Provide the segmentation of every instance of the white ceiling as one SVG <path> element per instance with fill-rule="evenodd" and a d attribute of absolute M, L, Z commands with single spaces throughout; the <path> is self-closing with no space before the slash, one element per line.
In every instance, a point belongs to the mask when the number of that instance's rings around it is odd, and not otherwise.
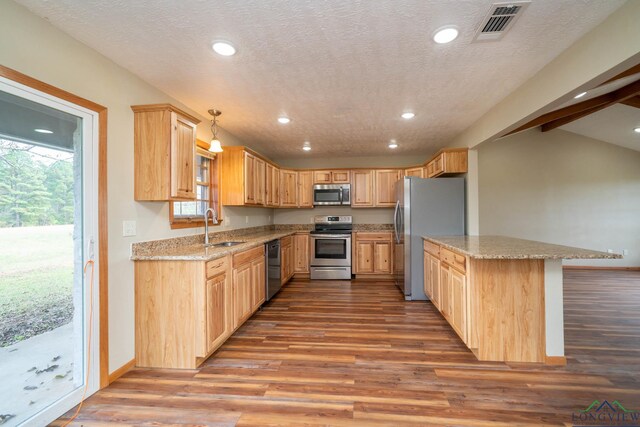
<path fill-rule="evenodd" d="M 616 104 L 559 128 L 561 129 L 638 151 L 640 151 L 640 134 L 633 131 L 634 127 L 640 127 L 640 109 L 622 104 Z"/>
<path fill-rule="evenodd" d="M 426 155 L 440 148 L 622 4 L 624 0 L 535 0 L 500 42 L 471 43 L 474 33 L 488 11 L 492 0 L 177 0 L 16 0 L 29 9 L 202 114 L 212 107 L 222 110 L 221 125 L 259 151 L 274 158 L 351 155 L 389 155 L 388 140 L 394 138 L 400 143 L 396 153 Z M 451 23 L 461 28 L 461 36 L 449 45 L 437 45 L 430 39 L 435 29 Z M 217 56 L 209 47 L 216 38 L 232 41 L 239 53 L 229 58 Z M 406 122 L 398 116 L 407 109 L 416 112 L 416 119 Z M 293 121 L 286 127 L 275 122 L 279 114 L 289 115 Z M 310 140 L 313 150 L 307 154 L 301 150 L 303 140 Z"/>

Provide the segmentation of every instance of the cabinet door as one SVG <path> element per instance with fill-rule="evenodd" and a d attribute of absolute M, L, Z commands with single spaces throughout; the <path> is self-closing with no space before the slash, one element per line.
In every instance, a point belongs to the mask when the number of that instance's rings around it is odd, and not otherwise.
<path fill-rule="evenodd" d="M 266 276 L 265 267 L 265 261 L 264 257 L 260 257 L 251 262 L 252 271 L 251 278 L 252 283 L 251 300 L 251 311 L 253 312 L 258 309 L 265 299 L 265 274 Z"/>
<path fill-rule="evenodd" d="M 171 142 L 171 197 L 178 199 L 195 199 L 195 174 L 196 126 L 190 122 L 173 112 L 171 114 L 172 123 Z"/>
<path fill-rule="evenodd" d="M 374 267 L 374 247 L 375 243 L 367 241 L 356 241 L 356 274 L 366 274 L 375 272 Z"/>
<path fill-rule="evenodd" d="M 284 284 L 290 279 L 293 274 L 293 248 L 292 237 L 289 236 L 281 239 L 281 283 Z"/>
<path fill-rule="evenodd" d="M 254 182 L 255 180 L 254 189 L 255 193 L 254 195 L 256 204 L 263 205 L 265 204 L 265 196 L 266 192 L 265 185 L 265 162 L 261 159 L 255 157 L 254 164 L 255 162 L 254 171 Z"/>
<path fill-rule="evenodd" d="M 332 182 L 331 171 L 314 171 L 313 174 L 313 183 L 316 184 L 329 184 Z"/>
<path fill-rule="evenodd" d="M 392 246 L 391 242 L 376 242 L 374 248 L 374 272 L 381 274 L 392 274 Z"/>
<path fill-rule="evenodd" d="M 423 178 L 423 167 L 417 167 L 415 168 L 406 169 L 405 171 L 405 176 L 413 176 Z"/>
<path fill-rule="evenodd" d="M 280 184 L 281 191 L 280 198 L 281 204 L 280 202 L 281 207 L 297 207 L 297 172 L 285 170 L 280 170 Z"/>
<path fill-rule="evenodd" d="M 252 307 L 251 302 L 252 279 L 251 281 L 252 272 L 251 263 L 247 263 L 238 267 L 233 270 L 232 285 L 233 294 L 234 320 L 233 328 L 235 329 L 240 325 L 250 316 Z"/>
<path fill-rule="evenodd" d="M 450 315 L 450 272 L 449 267 L 445 264 L 441 264 L 440 269 L 440 301 L 441 303 L 439 308 L 441 312 L 445 318 L 449 319 Z"/>
<path fill-rule="evenodd" d="M 310 171 L 301 171 L 297 173 L 298 177 L 298 206 L 301 207 L 313 208 L 313 173 Z"/>
<path fill-rule="evenodd" d="M 429 299 L 433 300 L 432 296 L 433 294 L 433 285 L 431 272 L 430 267 L 430 261 L 431 255 L 427 252 L 423 250 L 423 287 L 425 294 Z"/>
<path fill-rule="evenodd" d="M 272 165 L 271 174 L 271 188 L 270 192 L 271 196 L 271 206 L 276 207 L 280 206 L 280 169 Z"/>
<path fill-rule="evenodd" d="M 309 273 L 309 247 L 310 241 L 309 234 L 295 234 L 293 243 L 294 249 L 294 273 Z"/>
<path fill-rule="evenodd" d="M 274 206 L 273 199 L 273 165 L 266 163 L 265 166 L 265 205 L 269 207 Z"/>
<path fill-rule="evenodd" d="M 356 170 L 352 172 L 351 203 L 352 207 L 373 207 L 374 203 L 374 199 L 373 195 L 374 191 L 374 175 L 372 170 Z"/>
<path fill-rule="evenodd" d="M 465 343 L 467 341 L 466 326 L 466 276 L 454 269 L 450 269 L 450 308 L 450 323 L 454 329 Z"/>
<path fill-rule="evenodd" d="M 440 260 L 433 256 L 429 255 L 429 272 L 432 284 L 431 289 L 432 293 L 431 298 L 432 303 L 439 309 L 441 310 L 441 298 L 440 267 Z"/>
<path fill-rule="evenodd" d="M 226 339 L 227 328 L 226 315 L 227 306 L 226 295 L 227 288 L 226 281 L 227 276 L 224 274 L 213 278 L 206 281 L 206 327 L 207 353 L 211 352 L 222 340 Z"/>
<path fill-rule="evenodd" d="M 248 204 L 256 204 L 256 194 L 255 163 L 255 157 L 251 154 L 244 152 L 244 202 Z"/>
<path fill-rule="evenodd" d="M 331 174 L 331 182 L 336 184 L 349 183 L 350 183 L 350 171 L 346 170 L 347 171 L 332 171 Z"/>
<path fill-rule="evenodd" d="M 396 182 L 401 178 L 401 172 L 397 170 L 375 170 L 375 207 L 394 207 L 396 203 L 395 186 Z"/>

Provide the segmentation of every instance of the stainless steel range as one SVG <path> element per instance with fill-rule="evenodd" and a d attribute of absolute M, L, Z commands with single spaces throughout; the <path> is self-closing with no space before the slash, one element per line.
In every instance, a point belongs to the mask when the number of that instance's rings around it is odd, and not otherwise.
<path fill-rule="evenodd" d="M 351 248 L 352 216 L 314 216 L 315 229 L 310 234 L 311 244 L 310 279 L 340 280 L 351 280 Z"/>

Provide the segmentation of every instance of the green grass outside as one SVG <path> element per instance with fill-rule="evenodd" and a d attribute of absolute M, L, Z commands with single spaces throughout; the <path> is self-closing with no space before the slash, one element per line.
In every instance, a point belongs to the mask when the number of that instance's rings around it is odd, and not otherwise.
<path fill-rule="evenodd" d="M 73 312 L 72 294 L 73 282 L 73 252 L 72 225 L 55 226 L 14 228 L 0 228 L 0 320 L 0 347 L 4 347 L 63 325 L 71 321 Z"/>

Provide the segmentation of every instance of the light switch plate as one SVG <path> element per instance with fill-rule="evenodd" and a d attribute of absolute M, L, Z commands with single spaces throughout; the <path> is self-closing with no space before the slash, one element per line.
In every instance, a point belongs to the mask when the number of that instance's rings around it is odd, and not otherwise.
<path fill-rule="evenodd" d="M 123 237 L 128 237 L 137 235 L 136 234 L 136 221 L 132 220 L 127 220 L 129 221 L 123 221 Z"/>

